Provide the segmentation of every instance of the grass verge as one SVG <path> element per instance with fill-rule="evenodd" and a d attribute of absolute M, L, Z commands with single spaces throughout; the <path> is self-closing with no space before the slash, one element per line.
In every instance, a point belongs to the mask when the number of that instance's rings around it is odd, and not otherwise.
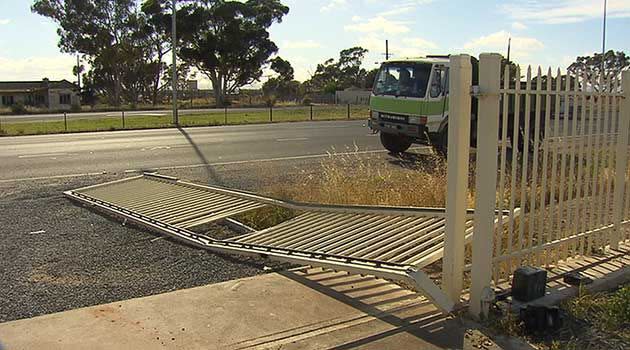
<path fill-rule="evenodd" d="M 171 115 L 160 115 L 155 114 L 147 115 L 121 116 L 110 116 L 99 118 L 74 117 L 69 113 L 65 122 L 62 116 L 57 120 L 51 120 L 32 122 L 4 122 L 0 124 L 0 136 L 7 136 L 83 132 L 163 128 L 174 127 Z M 209 126 L 280 122 L 318 120 L 339 120 L 348 119 L 348 110 L 346 105 L 338 106 L 313 106 L 312 120 L 310 107 L 283 109 L 277 109 L 270 111 L 266 109 L 255 109 L 251 111 L 239 111 L 217 112 L 180 116 L 180 126 L 188 127 L 197 126 Z M 368 106 L 350 106 L 350 119 L 364 119 L 368 117 Z"/>

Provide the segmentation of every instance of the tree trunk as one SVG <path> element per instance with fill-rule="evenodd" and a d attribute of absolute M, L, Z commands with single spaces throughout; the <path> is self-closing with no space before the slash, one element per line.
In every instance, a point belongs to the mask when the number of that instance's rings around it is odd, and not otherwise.
<path fill-rule="evenodd" d="M 152 100 L 152 104 L 153 106 L 157 105 L 158 93 L 160 81 L 161 71 L 162 66 L 161 66 L 163 58 L 163 53 L 160 51 L 158 51 L 158 61 L 153 83 Z"/>
<path fill-rule="evenodd" d="M 222 89 L 220 85 L 220 84 L 215 85 L 214 83 L 213 85 L 213 92 L 214 94 L 216 107 L 223 107 L 224 105 L 224 98 Z"/>
<path fill-rule="evenodd" d="M 223 107 L 225 102 L 224 99 L 224 93 L 222 81 L 223 80 L 221 76 L 216 74 L 217 73 L 213 72 L 209 75 L 209 77 L 212 83 L 214 96 L 215 98 L 215 103 L 216 107 Z"/>
<path fill-rule="evenodd" d="M 115 78 L 114 87 L 114 105 L 116 106 L 120 106 L 121 102 L 121 97 L 120 99 L 121 91 L 121 82 L 120 71 L 116 68 L 114 80 Z"/>

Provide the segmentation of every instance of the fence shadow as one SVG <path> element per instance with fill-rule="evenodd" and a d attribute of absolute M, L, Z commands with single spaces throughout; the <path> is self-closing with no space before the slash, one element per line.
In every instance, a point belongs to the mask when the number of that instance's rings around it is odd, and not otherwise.
<path fill-rule="evenodd" d="M 203 165 L 204 170 L 206 174 L 207 181 L 212 184 L 223 185 L 223 181 L 205 156 L 199 147 L 194 141 L 187 131 L 183 128 L 181 126 L 177 126 L 177 130 L 185 137 L 187 141 L 193 149 Z"/>
<path fill-rule="evenodd" d="M 406 333 L 441 348 L 462 348 L 465 330 L 457 319 L 449 318 L 436 309 L 425 299 L 419 298 L 417 294 L 408 291 L 400 287 L 387 288 L 391 283 L 374 278 L 328 272 L 331 275 L 324 275 L 320 272 L 308 273 L 298 273 L 290 271 L 283 271 L 281 275 L 357 309 L 369 316 L 393 326 L 384 331 L 371 331 L 367 334 L 360 335 L 359 338 L 332 348 L 333 349 L 352 349 L 361 347 L 401 333 Z M 349 284 L 367 281 L 367 285 L 357 288 L 348 288 Z M 360 292 L 359 296 L 353 295 Z"/>

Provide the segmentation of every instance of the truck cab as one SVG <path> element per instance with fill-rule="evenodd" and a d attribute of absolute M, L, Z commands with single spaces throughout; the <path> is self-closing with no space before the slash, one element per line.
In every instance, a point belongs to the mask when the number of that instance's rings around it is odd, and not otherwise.
<path fill-rule="evenodd" d="M 370 116 L 368 122 L 369 127 L 375 132 L 380 132 L 380 140 L 384 147 L 391 152 L 398 153 L 406 151 L 412 144 L 432 145 L 440 153 L 445 154 L 447 145 L 449 74 L 449 56 L 428 56 L 426 57 L 390 60 L 383 63 L 376 77 L 370 99 Z M 476 58 L 471 58 L 473 65 L 473 84 L 478 78 L 478 66 Z M 475 113 L 473 109 L 471 118 L 476 119 Z M 473 101 L 474 109 L 477 101 Z"/>

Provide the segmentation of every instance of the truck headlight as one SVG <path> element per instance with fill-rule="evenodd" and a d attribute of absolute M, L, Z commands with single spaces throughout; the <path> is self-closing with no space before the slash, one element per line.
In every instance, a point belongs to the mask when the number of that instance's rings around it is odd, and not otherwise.
<path fill-rule="evenodd" d="M 427 121 L 427 117 L 425 116 L 409 116 L 408 119 L 408 123 L 411 124 L 421 125 L 425 125 Z"/>

